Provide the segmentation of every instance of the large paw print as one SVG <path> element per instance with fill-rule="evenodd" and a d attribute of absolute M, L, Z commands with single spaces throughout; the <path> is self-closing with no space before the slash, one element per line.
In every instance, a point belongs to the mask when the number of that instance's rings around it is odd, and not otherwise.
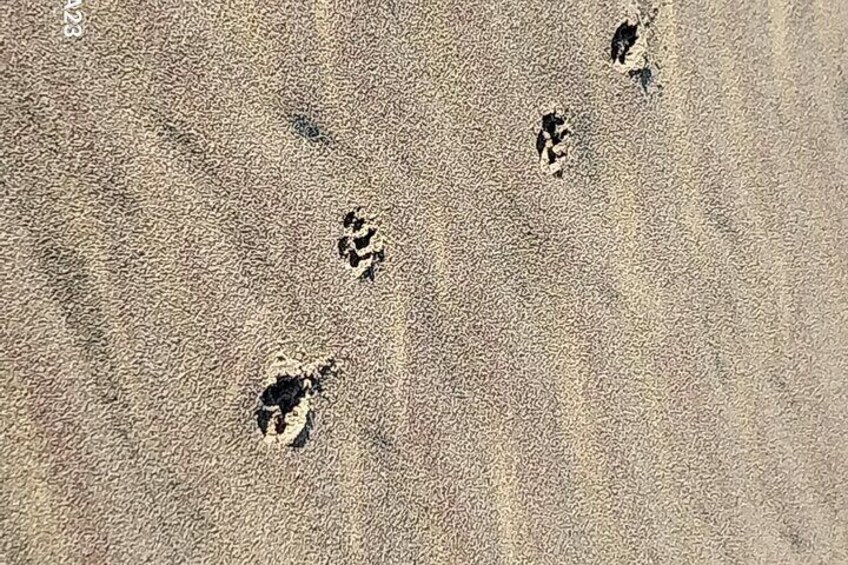
<path fill-rule="evenodd" d="M 537 150 L 539 154 L 540 164 L 544 171 L 556 177 L 562 177 L 565 161 L 573 151 L 574 141 L 571 125 L 564 115 L 554 111 L 543 116 L 540 130 L 537 137 Z"/>
<path fill-rule="evenodd" d="M 632 9 L 632 14 L 620 24 L 615 31 L 611 42 L 610 59 L 614 68 L 638 82 L 644 92 L 648 94 L 659 88 L 654 83 L 654 71 L 650 60 L 648 47 L 651 23 L 656 15 L 656 9 L 650 16 L 643 16 L 640 11 Z"/>
<path fill-rule="evenodd" d="M 611 46 L 611 60 L 618 70 L 623 72 L 633 70 L 644 67 L 647 64 L 643 37 L 639 31 L 639 25 L 638 21 L 632 24 L 628 19 L 619 25 L 614 33 Z"/>
<path fill-rule="evenodd" d="M 385 253 L 383 240 L 373 219 L 362 212 L 361 208 L 357 208 L 346 215 L 343 221 L 344 235 L 338 240 L 338 250 L 340 257 L 345 260 L 349 268 L 353 270 L 357 277 L 363 280 L 374 280 L 376 267 L 385 260 Z"/>
<path fill-rule="evenodd" d="M 279 443 L 295 448 L 303 447 L 308 439 L 314 423 L 312 403 L 314 397 L 322 391 L 323 382 L 329 377 L 337 373 L 337 366 L 332 358 L 304 365 L 282 355 L 278 355 L 268 370 L 267 385 L 260 397 L 260 406 L 256 413 L 258 427 L 268 442 Z"/>

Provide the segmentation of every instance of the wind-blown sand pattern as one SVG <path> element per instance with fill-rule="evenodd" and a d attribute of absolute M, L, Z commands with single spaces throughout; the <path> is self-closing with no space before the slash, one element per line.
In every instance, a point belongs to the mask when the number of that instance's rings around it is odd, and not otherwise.
<path fill-rule="evenodd" d="M 3 322 L 0 326 L 0 564 L 155 564 L 848 564 L 848 92 L 848 4 L 843 0 L 643 1 L 639 14 L 652 14 L 646 53 L 663 89 L 656 97 L 611 64 L 611 40 L 633 9 L 626 1 L 232 2 L 83 2 L 85 33 L 77 40 L 62 36 L 62 0 L 3 3 L 0 49 L 0 249 Z M 299 449 L 265 441 L 256 420 L 270 356 L 281 351 L 308 364 L 329 354 L 345 367 L 315 399 L 316 433 Z M 344 214 L 358 207 L 377 215 L 388 253 L 373 280 L 361 281 L 338 255 Z M 540 169 L 536 135 L 549 108 L 569 109 L 574 142 L 557 178 Z"/>

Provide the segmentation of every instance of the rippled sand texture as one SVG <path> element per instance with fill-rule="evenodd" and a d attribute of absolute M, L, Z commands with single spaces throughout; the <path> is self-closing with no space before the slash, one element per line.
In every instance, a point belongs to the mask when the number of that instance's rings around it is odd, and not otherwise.
<path fill-rule="evenodd" d="M 633 8 L 623 0 L 210 2 L 130 2 L 83 0 L 84 38 L 70 41 L 61 35 L 62 0 L 40 0 L 0 5 L 2 303 L 0 405 L 0 563 L 302 564 L 848 564 L 848 46 L 848 4 L 844 0 L 660 1 L 639 8 L 654 15 L 645 48 L 654 81 L 650 90 L 609 62 L 612 35 Z M 302 450 L 264 441 L 255 416 L 269 357 L 280 350 L 306 363 L 333 356 L 340 371 L 313 400 L 314 428 Z M 378 227 L 385 256 L 371 281 L 346 264 L 355 249 L 339 250 L 345 216 L 361 206 Z M 569 112 L 569 146 L 560 179 L 542 170 L 536 144 L 542 116 L 555 107 Z"/>

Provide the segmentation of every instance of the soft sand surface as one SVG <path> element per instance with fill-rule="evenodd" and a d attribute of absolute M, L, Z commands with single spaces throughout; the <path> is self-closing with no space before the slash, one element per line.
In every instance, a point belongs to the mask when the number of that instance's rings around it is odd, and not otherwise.
<path fill-rule="evenodd" d="M 0 4 L 2 303 L 0 409 L 0 563 L 635 564 L 848 564 L 848 78 L 848 1 L 659 1 L 651 50 L 662 92 L 648 97 L 608 63 L 611 36 L 628 11 L 625 0 L 208 2 L 82 0 L 88 26 L 81 41 L 61 36 L 62 0 L 33 0 Z M 334 354 L 345 370 L 315 402 L 317 419 L 312 439 L 299 452 L 263 441 L 253 416 L 268 357 L 279 349 L 311 359 Z M 343 215 L 358 204 L 378 216 L 388 255 L 374 282 L 356 280 L 337 255 Z M 553 105 L 572 109 L 578 143 L 561 180 L 541 173 L 534 145 L 541 115 Z M 315 143 L 293 134 L 290 121 L 307 114 L 326 134 Z"/>

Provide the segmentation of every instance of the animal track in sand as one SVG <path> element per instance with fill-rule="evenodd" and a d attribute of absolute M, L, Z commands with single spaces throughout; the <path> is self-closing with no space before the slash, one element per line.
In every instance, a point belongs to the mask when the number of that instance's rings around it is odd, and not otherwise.
<path fill-rule="evenodd" d="M 266 441 L 272 443 L 280 443 L 295 448 L 302 448 L 309 438 L 314 422 L 312 402 L 316 395 L 322 392 L 322 387 L 325 380 L 339 372 L 334 358 L 323 359 L 307 364 L 300 363 L 279 353 L 274 359 L 267 372 L 266 386 L 260 397 L 260 406 L 256 411 L 257 424 Z"/>
<path fill-rule="evenodd" d="M 558 178 L 562 176 L 566 161 L 573 152 L 575 141 L 572 127 L 567 116 L 555 110 L 544 115 L 541 121 L 541 128 L 537 136 L 536 144 L 541 166 L 544 171 Z"/>
<path fill-rule="evenodd" d="M 303 114 L 295 114 L 289 118 L 289 123 L 291 128 L 294 133 L 312 143 L 321 143 L 326 144 L 330 143 L 330 139 L 326 132 L 316 124 L 314 120 Z"/>
<path fill-rule="evenodd" d="M 618 69 L 622 71 L 628 71 L 642 67 L 645 62 L 645 53 L 644 42 L 638 31 L 639 23 L 630 24 L 629 20 L 625 20 L 616 30 L 613 36 L 611 48 L 611 60 Z"/>
<path fill-rule="evenodd" d="M 340 256 L 361 280 L 374 280 L 376 267 L 385 260 L 385 252 L 383 240 L 374 219 L 365 213 L 358 207 L 347 214 L 343 221 L 344 234 L 338 241 L 338 251 Z"/>
<path fill-rule="evenodd" d="M 655 73 L 649 57 L 649 41 L 651 32 L 650 27 L 656 15 L 656 9 L 650 16 L 645 16 L 637 9 L 633 8 L 630 15 L 618 26 L 613 35 L 610 50 L 610 60 L 614 68 L 619 72 L 628 76 L 639 84 L 645 94 L 653 93 L 659 87 L 655 85 L 654 77 Z"/>

